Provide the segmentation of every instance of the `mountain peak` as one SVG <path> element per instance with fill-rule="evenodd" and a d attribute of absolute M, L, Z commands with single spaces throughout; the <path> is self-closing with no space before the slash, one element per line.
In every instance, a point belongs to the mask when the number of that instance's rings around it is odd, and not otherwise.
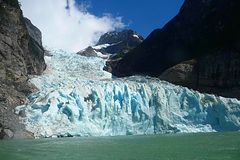
<path fill-rule="evenodd" d="M 119 32 L 116 31 L 108 32 L 100 37 L 99 41 L 98 41 L 97 45 L 108 44 L 110 44 L 122 42 L 124 41 L 125 42 L 130 42 L 131 40 L 131 43 L 141 43 L 144 39 L 143 37 L 136 32 L 130 29 L 126 29 Z"/>
<path fill-rule="evenodd" d="M 76 54 L 79 54 L 83 56 L 88 56 L 92 57 L 93 56 L 97 56 L 102 55 L 99 57 L 103 57 L 105 58 L 107 57 L 103 55 L 109 54 L 114 55 L 118 57 L 120 56 L 120 57 L 124 55 L 131 50 L 141 44 L 144 39 L 143 37 L 136 32 L 132 30 L 128 29 L 125 29 L 120 32 L 114 31 L 105 33 L 105 34 L 101 36 L 96 46 L 90 47 L 79 52 Z"/>

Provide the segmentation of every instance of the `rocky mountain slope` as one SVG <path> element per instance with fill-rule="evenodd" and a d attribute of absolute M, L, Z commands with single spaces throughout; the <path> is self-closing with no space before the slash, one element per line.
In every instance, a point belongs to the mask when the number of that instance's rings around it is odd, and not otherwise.
<path fill-rule="evenodd" d="M 121 61 L 110 62 L 112 73 L 118 76 L 127 76 L 137 74 L 142 74 L 159 77 L 165 80 L 178 84 L 190 87 L 204 92 L 208 92 L 229 97 L 233 97 L 240 98 L 240 91 L 239 87 L 240 75 L 240 33 L 239 29 L 240 25 L 240 13 L 239 15 L 240 2 L 235 0 L 204 0 L 200 1 L 186 0 L 180 10 L 179 14 L 161 29 L 158 29 L 152 32 L 141 45 L 128 53 Z"/>
<path fill-rule="evenodd" d="M 115 31 L 113 32 L 109 32 L 101 36 L 96 46 L 91 47 L 91 46 L 77 53 L 78 54 L 85 56 L 91 56 L 89 57 L 96 56 L 100 57 L 105 58 L 109 57 L 105 55 L 110 55 L 110 59 L 115 59 L 119 58 L 123 56 L 128 52 L 138 46 L 144 39 L 144 38 L 134 31 L 132 30 L 124 30 L 120 32 Z"/>
<path fill-rule="evenodd" d="M 41 42 L 41 32 L 34 26 L 31 23 L 28 19 L 24 18 L 18 2 L 17 0 L 1 0 L 0 3 L 0 138 L 6 137 L 21 136 L 28 136 L 22 127 L 18 122 L 18 117 L 14 113 L 14 108 L 19 105 L 25 103 L 26 96 L 34 90 L 34 87 L 27 83 L 30 74 L 38 74 L 42 73 L 46 66 L 44 60 L 44 51 Z"/>

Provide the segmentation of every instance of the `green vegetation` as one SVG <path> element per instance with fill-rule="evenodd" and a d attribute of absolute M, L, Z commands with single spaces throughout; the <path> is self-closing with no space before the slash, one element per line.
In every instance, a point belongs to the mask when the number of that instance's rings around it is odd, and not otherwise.
<path fill-rule="evenodd" d="M 24 140 L 2 141 L 0 143 L 0 157 L 4 160 L 24 160 L 28 159 L 41 160 L 63 160 L 67 159 L 76 160 L 154 160 L 237 160 L 240 156 L 240 132 L 233 132 L 231 133 L 211 133 L 189 134 L 184 134 L 141 136 L 125 136 L 115 137 L 77 138 L 55 139 L 31 140 Z"/>

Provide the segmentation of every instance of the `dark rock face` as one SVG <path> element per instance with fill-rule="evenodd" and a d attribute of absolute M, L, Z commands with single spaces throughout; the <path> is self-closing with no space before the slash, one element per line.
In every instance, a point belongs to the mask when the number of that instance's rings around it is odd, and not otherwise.
<path fill-rule="evenodd" d="M 167 70 L 162 74 L 161 73 L 160 79 L 172 82 L 172 83 L 196 89 L 203 92 L 212 93 L 227 97 L 234 97 L 240 99 L 240 67 L 239 68 L 240 62 L 240 55 L 238 51 L 230 50 L 219 50 L 214 54 L 208 55 L 191 61 L 183 62 L 172 67 Z"/>
<path fill-rule="evenodd" d="M 27 77 L 28 74 L 39 74 L 45 69 L 44 56 L 43 58 L 44 52 L 42 45 L 39 42 L 35 41 L 35 37 L 33 32 L 29 33 L 25 24 L 25 20 L 22 15 L 22 12 L 19 7 L 15 7 L 8 5 L 7 1 L 3 1 L 0 7 L 0 13 L 1 17 L 0 22 L 0 58 L 1 64 L 0 69 L 1 73 L 2 73 L 0 77 L 4 80 L 8 80 L 16 82 L 17 81 L 24 81 Z M 27 26 L 32 26 L 31 24 Z M 33 37 L 29 36 L 32 35 Z"/>
<path fill-rule="evenodd" d="M 46 66 L 44 60 L 44 51 L 41 42 L 41 34 L 37 28 L 30 23 L 29 19 L 26 25 L 26 20 L 23 16 L 17 0 L 2 0 L 0 3 L 0 81 L 1 85 L 0 94 L 0 121 L 1 125 L 15 133 L 21 129 L 18 118 L 14 113 L 14 108 L 18 105 L 23 104 L 26 96 L 34 90 L 34 87 L 27 83 L 29 73 L 30 74 L 41 74 Z"/>
<path fill-rule="evenodd" d="M 30 36 L 38 43 L 38 45 L 42 46 L 42 35 L 40 30 L 32 24 L 30 20 L 25 17 L 24 16 L 24 20 L 28 31 Z"/>
<path fill-rule="evenodd" d="M 96 45 L 111 44 L 110 46 L 102 49 L 101 52 L 110 53 L 108 54 L 113 54 L 126 53 L 139 45 L 145 39 L 133 30 L 124 30 L 120 32 L 115 32 L 117 31 L 107 33 L 100 37 L 99 41 Z"/>
<path fill-rule="evenodd" d="M 144 38 L 134 31 L 132 30 L 124 30 L 120 32 L 113 31 L 115 32 L 109 32 L 101 36 L 98 42 L 95 47 L 89 47 L 86 49 L 77 53 L 78 54 L 85 56 L 90 56 L 88 57 L 97 56 L 97 52 L 99 52 L 104 55 L 109 54 L 111 54 L 110 59 L 115 59 L 119 58 L 123 56 L 128 52 L 138 46 L 144 39 Z"/>
<path fill-rule="evenodd" d="M 91 57 L 97 57 L 98 56 L 96 50 L 90 46 L 84 50 L 77 53 L 78 54 L 82 56 Z"/>
<path fill-rule="evenodd" d="M 195 82 L 197 78 L 196 68 L 195 67 L 197 63 L 197 61 L 195 60 L 188 60 L 190 61 L 185 61 L 172 67 L 161 74 L 159 78 L 163 80 L 169 81 L 175 84 L 181 85 L 184 86 L 188 86 L 193 87 L 197 84 L 193 84 L 194 80 Z"/>
<path fill-rule="evenodd" d="M 196 88 L 204 92 L 216 93 L 220 95 L 231 96 L 230 94 L 222 94 L 216 90 L 221 89 L 226 90 L 231 90 L 230 88 L 240 87 L 238 82 L 240 79 L 238 73 L 240 66 L 238 65 L 240 57 L 239 55 L 240 33 L 239 26 L 240 28 L 240 16 L 239 11 L 240 5 L 240 1 L 232 0 L 201 0 L 203 1 L 186 0 L 183 5 L 178 15 L 161 29 L 158 29 L 152 32 L 142 44 L 128 53 L 126 55 L 122 60 L 111 64 L 112 73 L 118 76 L 126 76 L 136 74 L 142 74 L 160 77 L 168 81 L 190 87 Z M 240 97 L 240 95 L 236 95 L 233 97 Z M 211 88 L 210 90 L 206 88 Z"/>

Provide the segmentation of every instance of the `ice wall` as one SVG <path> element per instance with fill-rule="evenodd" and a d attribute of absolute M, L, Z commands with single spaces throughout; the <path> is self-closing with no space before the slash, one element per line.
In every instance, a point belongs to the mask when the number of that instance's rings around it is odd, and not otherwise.
<path fill-rule="evenodd" d="M 32 94 L 27 105 L 17 107 L 16 113 L 23 115 L 22 120 L 25 125 L 27 130 L 34 133 L 35 137 L 77 136 L 98 136 L 121 135 L 187 132 L 233 131 L 240 130 L 240 101 L 233 99 L 228 99 L 212 95 L 202 94 L 192 90 L 152 78 L 139 76 L 117 79 L 112 79 L 110 74 L 102 70 L 106 60 L 98 58 L 88 58 L 73 54 L 60 51 L 52 51 L 53 57 L 46 57 L 48 67 L 45 73 L 41 76 L 34 77 L 30 80 L 39 88 L 39 92 Z"/>

